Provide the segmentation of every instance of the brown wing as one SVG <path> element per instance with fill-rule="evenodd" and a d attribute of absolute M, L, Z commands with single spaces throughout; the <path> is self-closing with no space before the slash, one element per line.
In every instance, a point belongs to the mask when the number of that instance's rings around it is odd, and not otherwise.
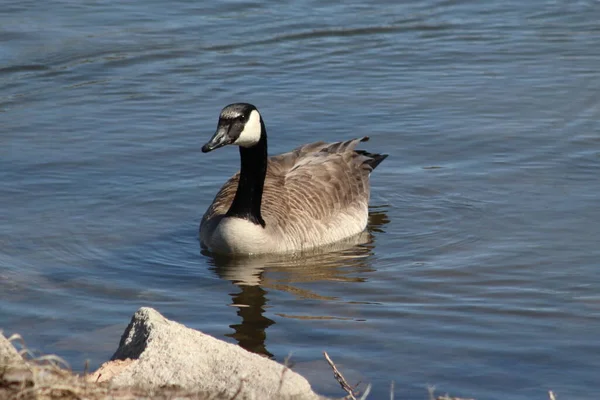
<path fill-rule="evenodd" d="M 355 139 L 350 141 L 330 144 L 316 143 L 303 146 L 284 156 L 279 162 L 273 162 L 270 171 L 272 175 L 268 174 L 263 197 L 263 216 L 268 227 L 271 221 L 271 226 L 283 234 L 299 237 L 310 236 L 313 229 L 327 229 L 329 225 L 338 221 L 340 213 L 353 213 L 364 208 L 369 201 L 369 185 L 368 176 L 372 169 L 367 162 L 370 158 L 353 150 L 362 139 Z"/>

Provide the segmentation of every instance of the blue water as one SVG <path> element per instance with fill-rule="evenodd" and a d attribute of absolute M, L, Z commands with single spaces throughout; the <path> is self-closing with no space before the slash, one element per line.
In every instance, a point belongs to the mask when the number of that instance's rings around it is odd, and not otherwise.
<path fill-rule="evenodd" d="M 325 349 L 351 381 L 372 382 L 372 399 L 388 398 L 390 381 L 395 381 L 397 399 L 426 399 L 428 384 L 456 396 L 492 399 L 545 399 L 547 389 L 564 399 L 594 399 L 600 362 L 600 122 L 600 3 L 593 1 L 486 1 L 332 2 L 327 0 L 289 3 L 229 1 L 216 3 L 184 1 L 4 2 L 0 19 L 0 326 L 7 333 L 19 332 L 34 350 L 62 355 L 79 371 L 88 358 L 92 369 L 111 356 L 132 313 L 141 306 L 152 306 L 171 319 L 283 362 L 288 355 L 319 393 L 342 396 L 321 353 Z M 214 131 L 221 107 L 239 101 L 256 103 L 265 118 L 272 155 L 311 141 L 371 136 L 364 149 L 391 154 L 372 176 L 371 240 L 366 244 L 304 259 L 231 263 L 202 254 L 197 239 L 198 222 L 221 184 L 239 167 L 238 153 L 232 148 L 204 155 L 199 149 Z"/>

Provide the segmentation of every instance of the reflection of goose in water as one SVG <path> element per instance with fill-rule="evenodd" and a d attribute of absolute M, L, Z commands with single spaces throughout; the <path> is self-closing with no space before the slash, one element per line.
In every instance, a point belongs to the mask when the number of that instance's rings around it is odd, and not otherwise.
<path fill-rule="evenodd" d="M 241 323 L 229 326 L 236 331 L 228 336 L 235 338 L 241 347 L 253 352 L 271 357 L 273 355 L 265 348 L 266 329 L 276 322 L 263 315 L 269 290 L 284 291 L 300 298 L 320 300 L 335 300 L 335 297 L 322 295 L 295 285 L 299 283 L 324 281 L 343 282 L 363 282 L 367 279 L 358 275 L 373 271 L 370 264 L 375 244 L 373 235 L 383 231 L 383 226 L 389 222 L 384 207 L 371 207 L 368 226 L 366 231 L 345 241 L 301 256 L 287 255 L 275 255 L 247 258 L 234 258 L 212 254 L 204 250 L 201 252 L 209 257 L 209 263 L 219 277 L 230 281 L 240 288 L 239 293 L 231 293 L 233 306 L 238 307 L 238 314 L 242 319 Z M 334 317 L 319 317 L 333 319 Z"/>

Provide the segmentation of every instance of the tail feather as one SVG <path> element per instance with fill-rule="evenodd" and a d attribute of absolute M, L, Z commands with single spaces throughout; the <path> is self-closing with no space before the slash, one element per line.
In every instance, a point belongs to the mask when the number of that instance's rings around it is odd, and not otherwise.
<path fill-rule="evenodd" d="M 355 152 L 364 156 L 367 158 L 364 163 L 370 166 L 373 171 L 383 160 L 385 160 L 388 156 L 388 154 L 369 153 L 369 152 L 362 150 L 355 150 Z"/>

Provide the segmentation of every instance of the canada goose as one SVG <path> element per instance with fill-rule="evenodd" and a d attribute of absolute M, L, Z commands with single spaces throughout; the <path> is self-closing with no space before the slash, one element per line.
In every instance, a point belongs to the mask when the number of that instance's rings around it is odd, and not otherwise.
<path fill-rule="evenodd" d="M 361 142 L 367 141 L 368 137 L 333 143 L 317 142 L 304 145 L 290 152 L 268 158 L 267 152 L 267 136 L 264 122 L 256 107 L 246 103 L 235 103 L 227 106 L 221 111 L 216 133 L 201 149 L 205 153 L 230 144 L 240 146 L 241 170 L 224 184 L 202 218 L 200 226 L 200 240 L 202 246 L 212 252 L 224 254 L 255 254 L 297 252 L 333 243 L 360 233 L 364 230 L 367 224 L 370 192 L 369 175 L 388 155 L 382 154 L 373 154 L 354 148 Z"/>

